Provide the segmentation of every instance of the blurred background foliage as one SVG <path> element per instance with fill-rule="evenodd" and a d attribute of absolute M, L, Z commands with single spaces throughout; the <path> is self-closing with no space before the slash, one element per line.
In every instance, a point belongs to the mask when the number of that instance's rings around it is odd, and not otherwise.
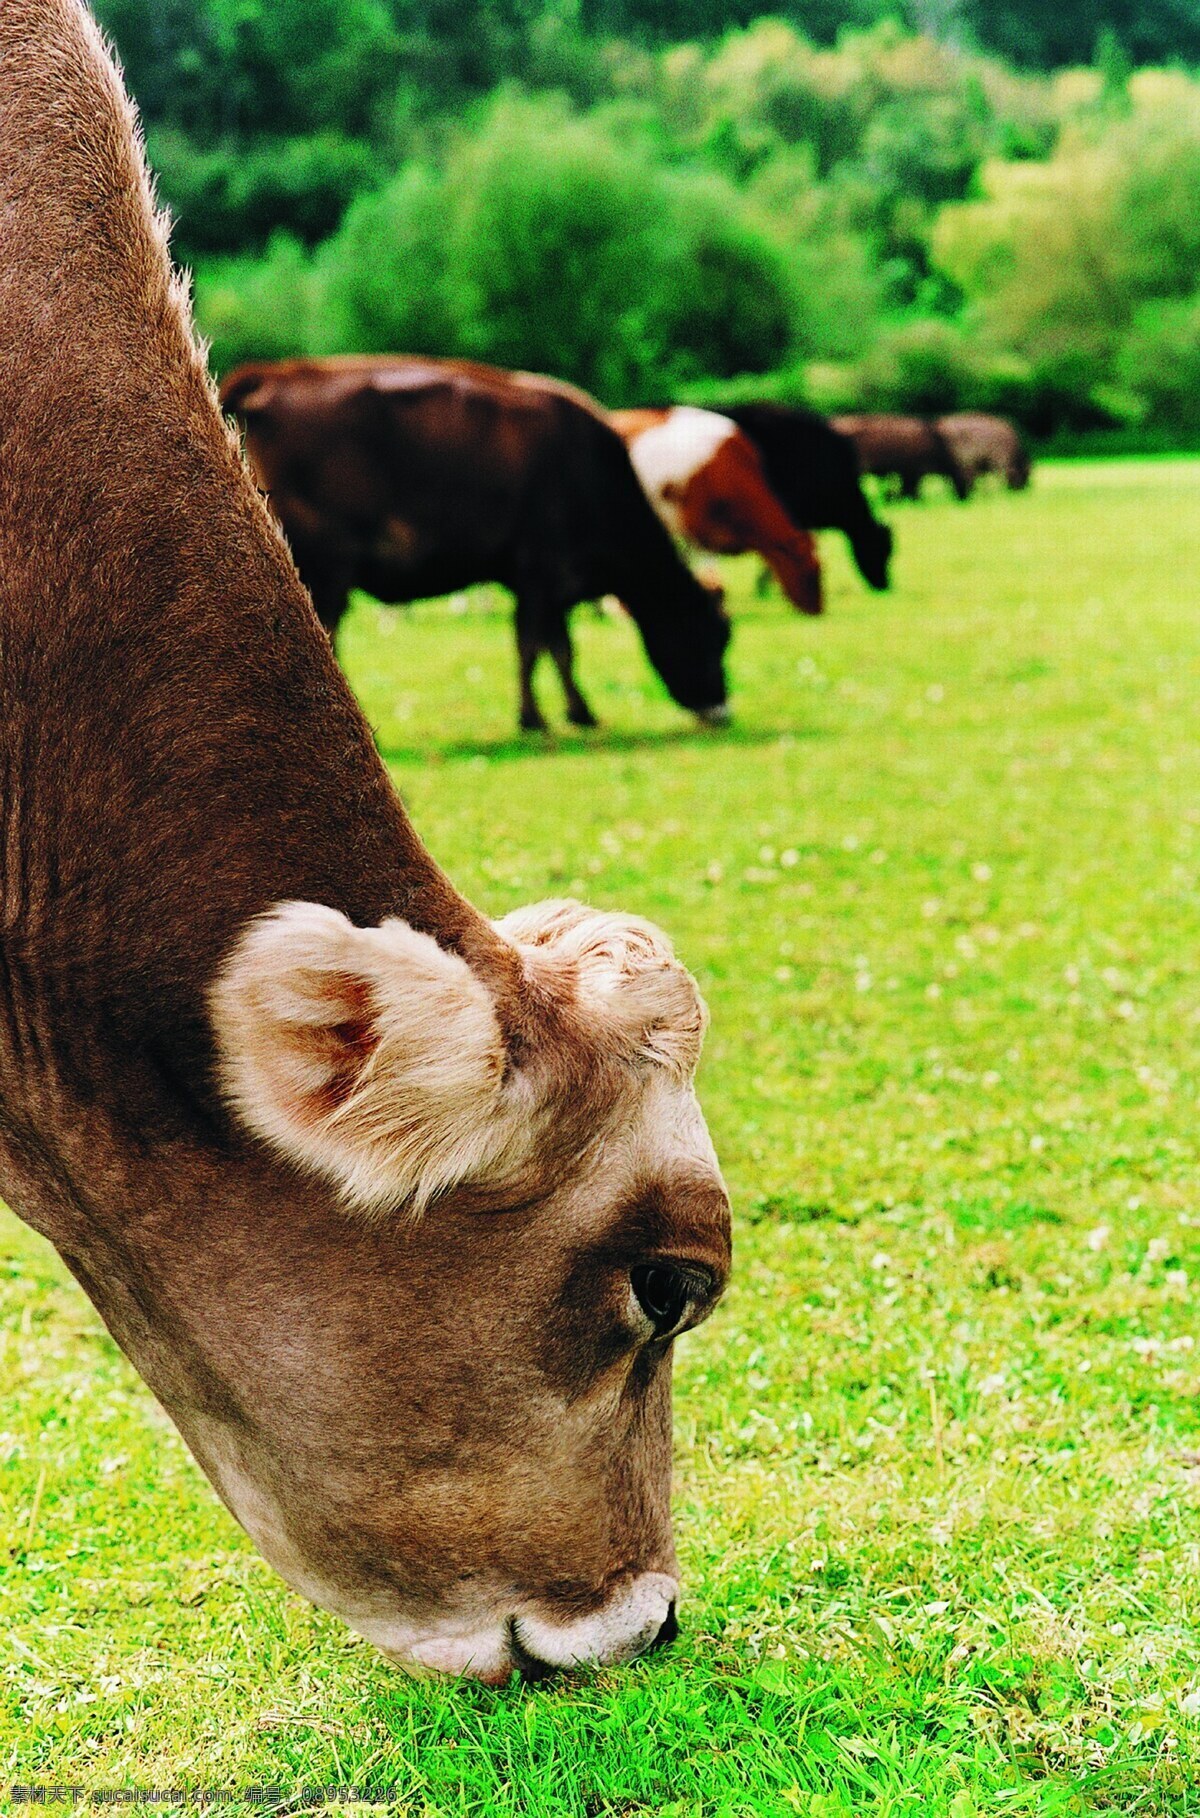
<path fill-rule="evenodd" d="M 162 196 L 176 218 L 176 250 L 195 270 L 198 316 L 221 371 L 243 358 L 375 349 L 457 354 L 552 372 L 587 386 L 609 403 L 764 394 L 837 408 L 1005 410 L 1042 438 L 1170 445 L 1200 440 L 1200 78 L 1200 0 L 795 0 L 764 20 L 753 0 L 97 0 L 141 106 Z"/>

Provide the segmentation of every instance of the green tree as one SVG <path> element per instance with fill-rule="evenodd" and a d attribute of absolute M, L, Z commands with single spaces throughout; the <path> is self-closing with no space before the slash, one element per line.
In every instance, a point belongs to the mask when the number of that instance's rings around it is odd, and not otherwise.
<path fill-rule="evenodd" d="M 1091 62 L 1103 33 L 1136 63 L 1200 59 L 1200 0 L 1099 0 L 1059 0 L 1051 7 L 1042 0 L 967 0 L 966 19 L 980 42 L 1019 63 L 1044 68 Z"/>
<path fill-rule="evenodd" d="M 452 282 L 462 301 L 463 338 L 470 351 L 503 364 L 524 364 L 571 378 L 611 401 L 635 400 L 699 374 L 767 369 L 787 354 L 791 315 L 785 260 L 729 184 L 716 175 L 664 170 L 642 148 L 623 144 L 592 122 L 572 117 L 562 107 L 513 99 L 499 103 L 477 136 L 463 141 L 447 172 L 447 253 Z"/>
<path fill-rule="evenodd" d="M 1144 73 L 1131 79 L 1131 110 L 1125 118 L 1068 130 L 1052 158 L 1043 164 L 995 164 L 985 172 L 983 198 L 943 209 L 934 234 L 934 259 L 967 297 L 972 320 L 989 340 L 1031 359 L 1035 369 L 1072 375 L 1072 383 L 1097 399 L 1118 382 L 1117 359 L 1139 309 L 1151 301 L 1190 296 L 1200 267 L 1200 89 L 1185 78 Z"/>
<path fill-rule="evenodd" d="M 177 128 L 157 127 L 148 132 L 148 149 L 164 195 L 178 221 L 176 249 L 187 258 L 211 252 L 247 250 L 264 246 L 275 233 L 290 234 L 310 246 L 333 232 L 353 199 L 373 182 L 377 163 L 369 144 L 327 132 L 284 138 L 257 138 L 247 145 L 231 139 L 210 147 L 198 146 Z"/>
<path fill-rule="evenodd" d="M 463 351 L 461 298 L 446 268 L 447 196 L 441 175 L 414 163 L 377 193 L 360 198 L 350 209 L 340 230 L 317 255 L 321 334 L 332 350 L 353 352 L 388 351 L 447 354 Z"/>
<path fill-rule="evenodd" d="M 288 235 L 277 235 L 262 257 L 227 257 L 209 261 L 196 274 L 195 301 L 197 320 L 210 345 L 210 360 L 215 370 L 222 374 L 247 359 L 282 359 L 324 350 L 321 345 L 321 314 L 311 260 L 305 249 Z"/>
<path fill-rule="evenodd" d="M 730 185 L 713 173 L 675 171 L 656 163 L 643 146 L 623 144 L 595 121 L 581 120 L 560 103 L 508 97 L 497 102 L 475 132 L 461 135 L 442 173 L 411 166 L 382 190 L 355 203 L 340 230 L 316 255 L 326 338 L 347 349 L 423 351 L 467 355 L 513 367 L 530 367 L 578 382 L 613 403 L 667 395 L 693 377 L 768 369 L 788 355 L 795 305 L 785 256 Z"/>
<path fill-rule="evenodd" d="M 1137 312 L 1117 359 L 1117 379 L 1137 400 L 1147 419 L 1162 428 L 1189 438 L 1200 435 L 1200 292 L 1188 298 L 1143 305 Z"/>
<path fill-rule="evenodd" d="M 244 131 L 286 133 L 330 129 L 353 137 L 369 127 L 374 109 L 394 86 L 400 70 L 398 37 L 385 0 L 206 0 L 220 71 L 232 94 L 235 123 Z"/>

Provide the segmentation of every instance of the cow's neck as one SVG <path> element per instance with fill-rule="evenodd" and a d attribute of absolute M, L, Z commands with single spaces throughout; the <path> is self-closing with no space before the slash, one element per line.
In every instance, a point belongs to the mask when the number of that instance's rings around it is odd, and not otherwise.
<path fill-rule="evenodd" d="M 0 1130 L 15 1181 L 58 1179 L 99 1216 L 117 1212 L 118 1183 L 98 1166 L 107 1152 L 149 1155 L 166 1193 L 180 1152 L 227 1140 L 213 1081 L 205 994 L 245 920 L 284 898 L 328 902 L 362 925 L 399 914 L 501 981 L 512 978 L 513 955 L 435 866 L 405 816 L 284 549 L 221 421 L 151 211 L 112 74 L 83 41 L 91 27 L 71 0 L 18 0 L 0 9 L 0 525 Z"/>

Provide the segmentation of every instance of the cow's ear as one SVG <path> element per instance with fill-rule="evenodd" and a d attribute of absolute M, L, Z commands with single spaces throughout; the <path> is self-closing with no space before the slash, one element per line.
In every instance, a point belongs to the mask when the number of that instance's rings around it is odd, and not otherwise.
<path fill-rule="evenodd" d="M 677 959 L 666 935 L 652 923 L 637 917 L 597 911 L 565 898 L 516 910 L 497 925 L 501 933 L 571 978 L 580 1006 L 590 1013 L 596 1037 L 605 1026 L 623 1058 L 649 1061 L 686 1080 L 698 1065 L 708 1014 L 694 979 Z"/>
<path fill-rule="evenodd" d="M 369 1213 L 406 1206 L 416 1214 L 440 1192 L 494 1165 L 520 1142 L 523 1121 L 506 1093 L 507 1055 L 491 992 L 464 961 L 400 919 L 362 930 L 323 904 L 296 902 L 281 905 L 249 926 L 234 947 L 210 995 L 223 1089 L 249 1129 L 290 1160 L 334 1182 L 349 1205 Z"/>

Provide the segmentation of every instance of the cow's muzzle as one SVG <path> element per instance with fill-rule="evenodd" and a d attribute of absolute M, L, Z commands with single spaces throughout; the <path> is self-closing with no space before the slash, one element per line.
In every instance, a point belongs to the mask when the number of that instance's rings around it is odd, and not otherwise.
<path fill-rule="evenodd" d="M 676 1613 L 677 1581 L 664 1573 L 644 1573 L 632 1580 L 591 1615 L 564 1622 L 539 1608 L 527 1607 L 500 1622 L 474 1631 L 428 1635 L 401 1647 L 382 1647 L 389 1658 L 409 1672 L 435 1673 L 474 1678 L 491 1685 L 505 1685 L 515 1670 L 528 1682 L 536 1682 L 570 1668 L 621 1665 L 672 1642 L 678 1633 Z"/>

